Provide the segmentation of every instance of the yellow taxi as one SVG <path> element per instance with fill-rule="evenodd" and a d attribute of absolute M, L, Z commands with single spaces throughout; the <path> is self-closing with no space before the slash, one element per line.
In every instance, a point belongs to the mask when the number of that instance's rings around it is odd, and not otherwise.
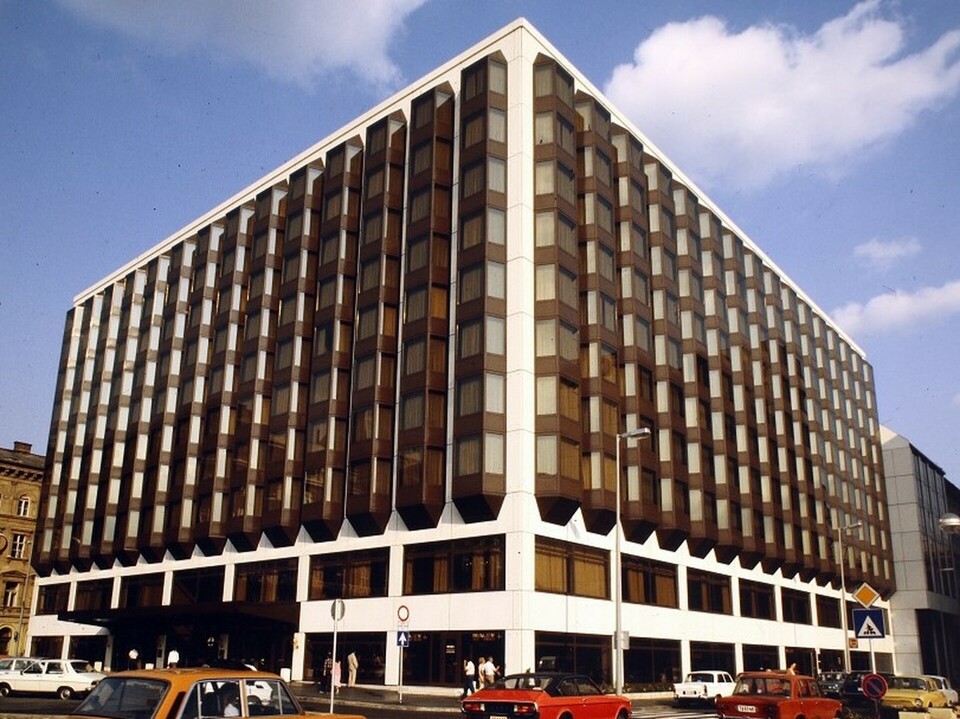
<path fill-rule="evenodd" d="M 120 719 L 212 719 L 226 717 L 305 717 L 305 712 L 283 680 L 277 675 L 258 671 L 209 668 L 176 668 L 171 669 L 126 671 L 110 675 L 100 681 L 71 716 L 76 717 Z M 349 716 L 359 719 L 356 715 L 338 715 L 343 719 Z"/>

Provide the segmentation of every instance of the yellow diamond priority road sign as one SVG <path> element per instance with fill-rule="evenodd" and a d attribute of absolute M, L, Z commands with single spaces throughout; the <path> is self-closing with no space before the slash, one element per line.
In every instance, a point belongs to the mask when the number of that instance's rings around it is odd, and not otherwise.
<path fill-rule="evenodd" d="M 853 597 L 865 608 L 869 608 L 880 598 L 880 594 L 867 583 L 863 583 L 853 594 Z"/>

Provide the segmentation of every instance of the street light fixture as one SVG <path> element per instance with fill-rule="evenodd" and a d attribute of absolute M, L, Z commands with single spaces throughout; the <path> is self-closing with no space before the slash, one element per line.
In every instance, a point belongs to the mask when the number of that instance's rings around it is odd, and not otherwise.
<path fill-rule="evenodd" d="M 841 527 L 837 527 L 837 536 L 839 552 L 841 588 L 840 596 L 841 600 L 841 617 L 843 636 L 844 662 L 844 673 L 850 672 L 850 659 L 846 599 L 845 576 L 845 558 L 843 550 L 843 535 L 848 531 L 862 527 L 862 522 L 857 521 Z"/>
<path fill-rule="evenodd" d="M 649 437 L 652 433 L 649 427 L 641 427 L 618 433 L 616 437 L 616 510 L 614 564 L 615 586 L 615 634 L 614 643 L 616 659 L 614 682 L 616 694 L 622 694 L 624 679 L 624 653 L 622 631 L 622 607 L 623 601 L 621 539 L 622 530 L 621 515 L 621 465 L 620 456 L 622 439 Z"/>
<path fill-rule="evenodd" d="M 948 533 L 960 533 L 960 516 L 954 513 L 945 513 L 939 518 L 938 522 L 941 530 Z"/>

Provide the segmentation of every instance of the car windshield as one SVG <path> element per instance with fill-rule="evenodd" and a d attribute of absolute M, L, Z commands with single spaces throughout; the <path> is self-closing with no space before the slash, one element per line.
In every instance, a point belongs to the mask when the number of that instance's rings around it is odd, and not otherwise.
<path fill-rule="evenodd" d="M 554 677 L 549 675 L 535 674 L 518 674 L 505 677 L 497 683 L 497 688 L 516 690 L 537 690 L 546 691 L 553 681 Z"/>
<path fill-rule="evenodd" d="M 926 683 L 923 679 L 916 677 L 895 677 L 891 679 L 891 689 L 922 690 L 928 689 Z"/>
<path fill-rule="evenodd" d="M 790 680 L 785 678 L 773 675 L 769 676 L 754 676 L 740 677 L 734 690 L 734 695 L 759 695 L 790 696 Z"/>
<path fill-rule="evenodd" d="M 97 685 L 73 713 L 77 715 L 108 717 L 112 719 L 152 719 L 169 687 L 167 682 L 155 679 L 128 677 L 107 677 Z"/>
<path fill-rule="evenodd" d="M 68 662 L 73 671 L 78 673 L 85 672 L 94 672 L 95 670 L 92 665 L 88 662 L 84 660 L 72 660 Z"/>
<path fill-rule="evenodd" d="M 686 682 L 713 682 L 714 680 L 713 675 L 704 673 L 692 673 L 687 675 Z"/>

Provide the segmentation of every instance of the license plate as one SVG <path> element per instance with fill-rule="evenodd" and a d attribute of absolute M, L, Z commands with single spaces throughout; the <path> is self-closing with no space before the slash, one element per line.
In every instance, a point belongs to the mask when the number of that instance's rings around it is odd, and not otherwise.
<path fill-rule="evenodd" d="M 757 710 L 756 706 L 748 705 L 737 705 L 737 711 L 746 714 L 755 714 Z"/>
<path fill-rule="evenodd" d="M 488 719 L 506 719 L 508 718 L 504 715 L 495 715 L 491 714 Z"/>

